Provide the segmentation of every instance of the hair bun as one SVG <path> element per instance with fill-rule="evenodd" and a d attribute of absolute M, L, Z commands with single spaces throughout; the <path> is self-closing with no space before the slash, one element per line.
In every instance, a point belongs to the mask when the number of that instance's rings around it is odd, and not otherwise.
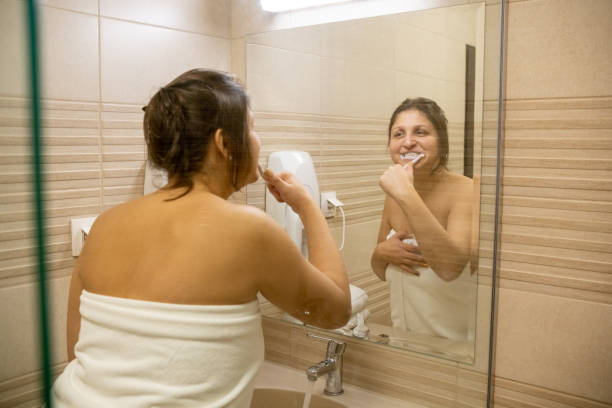
<path fill-rule="evenodd" d="M 209 70 L 193 69 L 182 74 L 157 91 L 146 106 L 143 125 L 149 160 L 155 166 L 166 170 L 172 187 L 185 186 L 189 192 L 193 186 L 193 176 L 202 170 L 209 146 L 217 129 L 222 129 L 224 133 L 224 142 L 232 158 L 228 176 L 235 188 L 240 188 L 250 168 L 251 159 L 247 119 L 248 99 L 240 84 L 224 73 Z"/>

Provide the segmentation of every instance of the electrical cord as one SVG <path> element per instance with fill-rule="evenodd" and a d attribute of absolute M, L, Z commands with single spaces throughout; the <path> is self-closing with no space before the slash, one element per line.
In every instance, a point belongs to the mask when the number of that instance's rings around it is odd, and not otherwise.
<path fill-rule="evenodd" d="M 339 251 L 342 251 L 343 248 L 345 243 L 345 225 L 346 227 L 345 219 L 345 215 L 341 205 L 338 207 L 337 207 L 340 211 L 342 215 L 342 240 L 341 245 L 339 249 Z"/>

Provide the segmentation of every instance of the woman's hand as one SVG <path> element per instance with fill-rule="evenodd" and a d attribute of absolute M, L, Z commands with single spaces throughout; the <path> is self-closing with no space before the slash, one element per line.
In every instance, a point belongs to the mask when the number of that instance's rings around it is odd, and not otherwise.
<path fill-rule="evenodd" d="M 421 254 L 417 246 L 403 242 L 403 239 L 412 238 L 412 234 L 405 232 L 396 232 L 393 236 L 386 240 L 379 243 L 376 248 L 376 251 L 380 257 L 390 264 L 396 266 L 406 272 L 419 276 L 419 272 L 414 268 L 418 266 L 428 266 L 426 260 Z M 384 276 L 379 278 L 384 280 Z"/>
<path fill-rule="evenodd" d="M 384 192 L 392 198 L 396 200 L 401 197 L 404 197 L 412 191 L 414 190 L 414 171 L 412 163 L 409 163 L 404 166 L 397 164 L 388 168 L 380 178 L 379 183 Z"/>
<path fill-rule="evenodd" d="M 270 169 L 266 169 L 262 177 L 266 183 L 268 189 L 278 201 L 287 203 L 293 210 L 295 212 L 299 214 L 304 204 L 312 200 L 312 199 L 302 184 L 293 174 L 286 172 L 275 174 Z"/>

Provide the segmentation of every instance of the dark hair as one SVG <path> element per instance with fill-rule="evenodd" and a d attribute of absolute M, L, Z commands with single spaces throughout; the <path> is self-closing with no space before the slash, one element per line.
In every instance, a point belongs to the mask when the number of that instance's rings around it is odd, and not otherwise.
<path fill-rule="evenodd" d="M 194 69 L 184 73 L 162 88 L 154 95 L 146 106 L 143 126 L 149 161 L 155 166 L 166 170 L 172 187 L 188 187 L 177 199 L 193 190 L 193 175 L 201 170 L 208 148 L 216 131 L 222 128 L 224 144 L 230 155 L 230 182 L 237 189 L 249 170 L 252 157 L 249 145 L 247 115 L 249 104 L 248 98 L 241 85 L 230 75 L 220 72 L 198 69 Z"/>
<path fill-rule="evenodd" d="M 441 169 L 447 169 L 446 165 L 448 161 L 449 147 L 448 138 L 447 119 L 443 111 L 436 102 L 430 99 L 422 97 L 416 98 L 407 98 L 396 108 L 391 117 L 388 129 L 388 146 L 390 141 L 392 127 L 397 117 L 401 112 L 409 110 L 417 110 L 423 113 L 433 125 L 437 133 L 439 157 L 439 164 L 433 169 L 432 174 Z"/>

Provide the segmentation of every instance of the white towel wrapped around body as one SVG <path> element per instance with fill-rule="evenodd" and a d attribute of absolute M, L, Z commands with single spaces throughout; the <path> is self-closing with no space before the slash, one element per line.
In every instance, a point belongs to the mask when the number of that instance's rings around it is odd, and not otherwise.
<path fill-rule="evenodd" d="M 105 296 L 83 291 L 81 298 L 81 327 L 75 351 L 77 356 L 66 368 L 53 387 L 54 407 L 180 407 L 195 406 L 245 408 L 250 405 L 254 378 L 263 360 L 264 349 L 258 301 L 237 305 L 185 305 L 153 302 Z"/>
<path fill-rule="evenodd" d="M 394 265 L 388 264 L 386 271 L 386 276 L 390 290 L 390 302 L 392 325 L 394 329 L 402 330 L 462 341 L 473 341 L 476 314 L 477 276 L 471 274 L 470 265 L 466 265 L 460 276 L 453 280 L 447 281 L 442 280 L 431 267 L 419 267 L 414 268 L 419 272 L 418 276 L 407 273 Z M 415 238 L 403 239 L 404 243 L 419 246 Z M 395 232 L 392 228 L 386 239 L 394 236 Z"/>

